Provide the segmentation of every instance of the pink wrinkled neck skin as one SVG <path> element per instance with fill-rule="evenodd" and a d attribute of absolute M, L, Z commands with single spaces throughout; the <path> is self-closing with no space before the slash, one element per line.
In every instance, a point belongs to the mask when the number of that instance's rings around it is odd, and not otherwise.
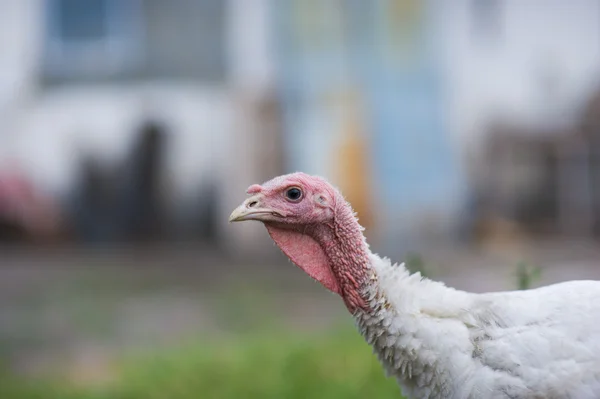
<path fill-rule="evenodd" d="M 305 271 L 309 276 L 318 281 L 329 290 L 340 295 L 342 295 L 338 282 L 329 265 L 329 261 L 325 253 L 319 243 L 313 238 L 298 231 L 278 227 L 268 224 L 266 226 L 269 234 L 276 244 L 285 254 L 291 261 Z"/>
<path fill-rule="evenodd" d="M 270 235 L 281 250 L 289 257 L 291 261 L 328 289 L 342 297 L 349 311 L 353 314 L 358 308 L 368 311 L 367 299 L 362 297 L 371 274 L 368 246 L 362 233 L 362 228 L 359 224 L 349 204 L 338 193 L 337 205 L 334 211 L 334 221 L 329 225 L 306 225 L 299 229 L 292 229 L 268 223 L 265 224 Z"/>

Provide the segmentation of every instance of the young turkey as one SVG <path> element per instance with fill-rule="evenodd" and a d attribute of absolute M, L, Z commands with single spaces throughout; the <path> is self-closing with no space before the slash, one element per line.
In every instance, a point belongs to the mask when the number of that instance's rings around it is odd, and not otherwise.
<path fill-rule="evenodd" d="M 404 393 L 413 398 L 570 398 L 575 399 L 600 398 L 600 281 L 573 281 L 527 291 L 474 294 L 456 290 L 407 271 L 403 264 L 397 265 L 371 252 L 353 211 L 340 192 L 322 178 L 301 173 L 295 173 L 275 178 L 261 185 L 251 185 L 247 191 L 250 196 L 230 215 L 230 221 L 258 220 L 264 223 L 270 236 L 291 261 L 328 289 L 339 295 L 354 318 L 360 332 L 373 348 L 388 374 L 396 378 Z"/>

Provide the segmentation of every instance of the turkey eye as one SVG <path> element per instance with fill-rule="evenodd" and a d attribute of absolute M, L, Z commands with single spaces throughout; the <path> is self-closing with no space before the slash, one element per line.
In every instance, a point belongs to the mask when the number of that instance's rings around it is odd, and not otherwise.
<path fill-rule="evenodd" d="M 291 188 L 286 191 L 285 195 L 289 200 L 293 201 L 297 201 L 301 199 L 302 195 L 302 191 L 298 188 L 294 188 Z"/>

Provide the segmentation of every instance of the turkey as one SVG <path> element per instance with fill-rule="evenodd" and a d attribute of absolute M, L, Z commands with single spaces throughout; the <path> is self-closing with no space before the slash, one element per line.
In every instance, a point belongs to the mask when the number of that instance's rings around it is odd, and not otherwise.
<path fill-rule="evenodd" d="M 274 242 L 292 262 L 330 291 L 340 296 L 355 319 L 359 331 L 373 349 L 388 375 L 396 378 L 404 394 L 412 398 L 548 398 L 575 399 L 600 398 L 600 281 L 572 281 L 526 291 L 475 294 L 457 290 L 407 271 L 404 264 L 396 264 L 371 252 L 355 214 L 340 192 L 323 178 L 302 173 L 294 173 L 275 178 L 261 185 L 255 184 L 247 189 L 249 196 L 230 216 L 229 222 L 255 220 L 263 223 Z"/>

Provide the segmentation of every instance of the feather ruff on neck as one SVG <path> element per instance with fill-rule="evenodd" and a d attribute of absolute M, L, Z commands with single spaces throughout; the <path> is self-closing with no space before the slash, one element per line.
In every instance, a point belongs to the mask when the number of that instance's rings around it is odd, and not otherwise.
<path fill-rule="evenodd" d="M 461 341 L 444 339 L 444 324 L 454 324 L 453 318 L 461 319 L 470 299 L 465 293 L 449 288 L 441 283 L 423 278 L 420 273 L 410 274 L 403 264 L 393 264 L 387 259 L 370 254 L 372 275 L 363 295 L 368 298 L 371 311 L 357 310 L 354 316 L 359 331 L 373 348 L 374 352 L 383 365 L 387 375 L 395 377 L 406 394 L 413 394 L 417 397 L 442 398 L 452 397 L 456 384 L 467 381 L 466 374 L 461 379 L 445 367 L 447 360 L 443 355 L 454 356 L 449 351 Z M 466 371 L 471 365 L 471 358 L 460 356 L 454 359 L 456 366 Z M 459 354 L 470 349 L 466 347 L 459 348 Z M 468 338 L 462 342 L 469 343 Z"/>

